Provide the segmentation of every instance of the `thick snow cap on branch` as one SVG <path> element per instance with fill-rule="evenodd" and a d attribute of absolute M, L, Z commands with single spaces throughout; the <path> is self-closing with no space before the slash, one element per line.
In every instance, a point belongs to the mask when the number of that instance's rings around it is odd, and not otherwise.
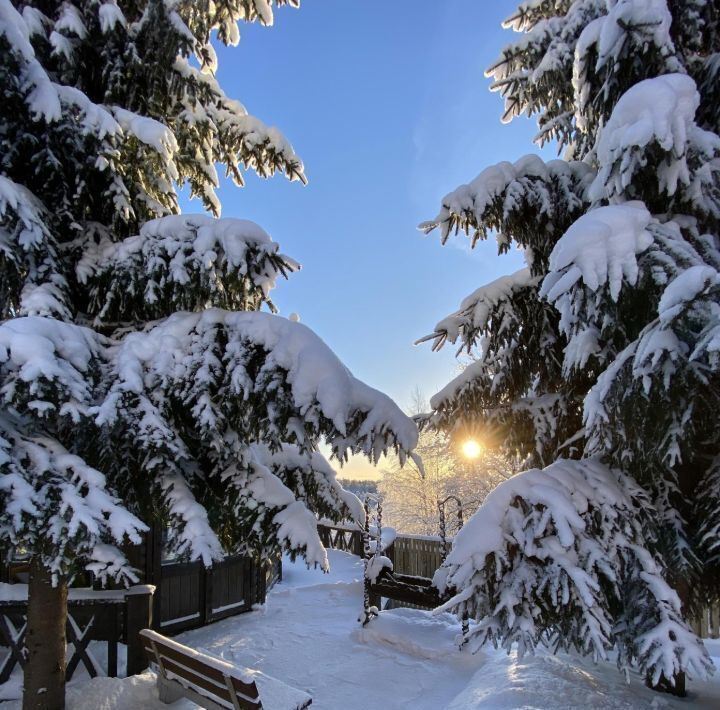
<path fill-rule="evenodd" d="M 118 243 L 90 244 L 75 270 L 81 282 L 97 280 L 98 320 L 117 315 L 116 310 L 127 310 L 128 303 L 141 314 L 156 318 L 166 314 L 169 306 L 185 310 L 196 310 L 212 303 L 234 310 L 255 310 L 265 302 L 272 308 L 268 295 L 279 277 L 298 270 L 300 266 L 292 259 L 279 253 L 278 246 L 263 229 L 251 221 L 234 218 L 216 218 L 202 214 L 164 216 L 145 223 L 138 234 Z M 103 276 L 112 279 L 106 293 L 102 284 Z"/>
<path fill-rule="evenodd" d="M 45 317 L 30 316 L 8 320 L 0 325 L 0 375 L 2 379 L 2 398 L 5 403 L 17 407 L 16 397 L 17 383 L 22 382 L 33 400 L 27 405 L 39 413 L 60 407 L 60 413 L 74 416 L 90 407 L 92 384 L 88 376 L 90 365 L 98 356 L 99 346 L 96 334 L 91 330 Z M 56 398 L 58 392 L 62 393 L 59 402 Z"/>
<path fill-rule="evenodd" d="M 469 614 L 478 621 L 470 633 L 471 646 L 476 649 L 486 642 L 500 643 L 509 651 L 515 643 L 520 654 L 530 651 L 544 634 L 555 634 L 558 645 L 603 659 L 614 645 L 619 649 L 621 666 L 636 664 L 656 682 L 662 672 L 668 679 L 681 669 L 700 679 L 712 673 L 712 664 L 702 644 L 682 620 L 680 599 L 664 579 L 663 572 L 647 549 L 651 510 L 645 492 L 626 476 L 592 459 L 580 460 L 559 460 L 544 469 L 527 470 L 501 483 L 456 536 L 451 551 L 432 581 L 442 591 L 454 589 L 454 596 L 436 610 Z M 628 638 L 613 622 L 611 606 L 626 605 L 625 616 L 633 619 L 634 633 Z M 575 617 L 573 624 L 558 625 L 559 613 Z"/>
<path fill-rule="evenodd" d="M 548 510 L 548 522 L 552 521 L 560 546 L 567 548 L 575 543 L 577 535 L 587 527 L 581 516 L 587 512 L 590 501 L 617 505 L 629 503 L 627 495 L 608 474 L 606 467 L 592 461 L 577 462 L 561 460 L 544 469 L 531 469 L 500 483 L 487 497 L 479 509 L 454 538 L 452 548 L 443 566 L 436 572 L 434 583 L 443 591 L 449 586 L 461 590 L 470 584 L 477 567 L 483 565 L 489 554 L 502 554 L 510 535 L 524 545 L 529 542 L 515 524 L 523 525 L 524 521 L 511 515 L 511 504 L 515 498 L 522 498 L 529 506 L 540 505 Z M 457 600 L 452 600 L 444 606 L 452 607 Z M 585 600 L 591 602 L 591 596 Z"/>
<path fill-rule="evenodd" d="M 700 152 L 711 158 L 713 151 L 720 149 L 720 142 L 715 135 L 700 129 L 695 122 L 695 114 L 701 101 L 694 80 L 687 75 L 675 73 L 663 75 L 642 81 L 633 86 L 621 96 L 606 125 L 601 129 L 596 146 L 596 156 L 601 168 L 589 191 L 590 199 L 596 201 L 624 194 L 633 181 L 637 171 L 647 166 L 647 150 L 654 144 L 667 154 L 668 160 L 661 162 L 657 172 L 659 191 L 672 196 L 678 188 L 678 183 L 687 184 L 691 182 L 688 154 Z"/>
<path fill-rule="evenodd" d="M 670 33 L 673 19 L 666 0 L 615 0 L 596 4 L 607 6 L 607 13 L 587 24 L 577 41 L 574 54 L 572 83 L 575 91 L 576 107 L 575 117 L 579 128 L 584 131 L 588 128 L 584 113 L 593 98 L 587 76 L 590 70 L 598 73 L 617 62 L 627 48 L 629 38 L 634 40 L 633 33 L 645 46 L 652 45 L 663 55 L 669 58 L 670 65 L 676 67 L 678 62 L 671 62 L 675 49 Z M 594 59 L 594 67 L 589 65 Z"/>
<path fill-rule="evenodd" d="M 653 219 L 643 202 L 634 201 L 621 204 L 597 208 L 578 219 L 559 240 L 550 256 L 550 272 L 545 279 L 540 292 L 551 301 L 556 301 L 582 279 L 584 285 L 592 291 L 607 285 L 613 300 L 617 300 L 624 279 L 634 286 L 638 276 L 638 266 L 636 257 L 652 244 L 653 238 L 647 228 Z"/>
<path fill-rule="evenodd" d="M 286 371 L 294 406 L 301 415 L 309 416 L 316 409 L 333 424 L 335 431 L 330 434 L 341 454 L 347 446 L 361 445 L 365 454 L 376 460 L 386 448 L 386 439 L 395 441 L 402 452 L 410 452 L 417 444 L 417 428 L 413 421 L 403 413 L 390 398 L 356 379 L 321 339 L 305 326 L 274 315 L 258 312 L 229 312 L 217 309 L 210 309 L 199 313 L 177 313 L 142 333 L 132 333 L 123 340 L 116 357 L 117 381 L 112 390 L 116 395 L 124 391 L 139 393 L 152 389 L 155 382 L 196 378 L 194 366 L 202 361 L 205 342 L 202 334 L 224 327 L 228 336 L 226 351 L 229 365 L 234 365 L 234 372 L 228 373 L 237 396 L 242 396 L 244 389 L 253 387 L 240 363 L 236 362 L 238 347 L 257 346 L 267 351 L 266 362 Z M 112 393 L 101 410 L 101 417 L 112 419 L 116 397 Z M 350 440 L 342 440 L 350 434 L 347 424 L 359 414 L 362 421 Z"/>

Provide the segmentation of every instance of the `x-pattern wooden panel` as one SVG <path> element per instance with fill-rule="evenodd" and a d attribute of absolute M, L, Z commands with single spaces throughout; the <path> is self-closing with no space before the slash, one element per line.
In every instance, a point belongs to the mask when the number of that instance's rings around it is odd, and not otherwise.
<path fill-rule="evenodd" d="M 92 678 L 98 676 L 98 670 L 88 652 L 87 647 L 90 640 L 90 630 L 92 629 L 95 619 L 95 615 L 92 616 L 86 626 L 82 630 L 69 612 L 68 613 L 66 630 L 68 643 L 72 643 L 74 649 L 73 654 L 68 663 L 66 669 L 66 681 L 71 678 L 75 670 L 81 661 Z"/>
<path fill-rule="evenodd" d="M 24 641 L 27 629 L 27 618 L 23 616 L 23 623 L 20 629 L 16 629 L 10 617 L 0 612 L 0 632 L 9 649 L 8 653 L 0 666 L 0 683 L 5 683 L 9 678 L 15 666 L 19 664 L 21 668 L 24 668 L 26 662 L 24 650 Z"/>

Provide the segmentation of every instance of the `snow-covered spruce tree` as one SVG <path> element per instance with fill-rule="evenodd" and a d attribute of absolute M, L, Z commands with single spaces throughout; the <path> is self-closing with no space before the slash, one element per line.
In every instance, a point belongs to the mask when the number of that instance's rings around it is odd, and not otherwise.
<path fill-rule="evenodd" d="M 448 340 L 478 353 L 478 360 L 433 399 L 430 424 L 447 430 L 479 425 L 493 428 L 505 449 L 525 455 L 534 468 L 501 485 L 460 535 L 436 583 L 458 591 L 449 606 L 479 619 L 471 643 L 493 642 L 528 650 L 540 641 L 602 657 L 615 648 L 621 668 L 638 667 L 651 685 L 684 693 L 685 672 L 700 678 L 712 668 L 706 653 L 683 619 L 720 594 L 720 431 L 716 424 L 720 398 L 720 82 L 720 19 L 716 3 L 697 0 L 535 0 L 523 3 L 506 24 L 523 36 L 508 46 L 488 72 L 505 101 L 505 120 L 524 114 L 538 116 L 538 143 L 555 142 L 566 158 L 545 163 L 535 156 L 487 168 L 472 182 L 445 196 L 438 217 L 420 226 L 427 232 L 439 227 L 444 241 L 452 231 L 464 231 L 474 243 L 496 232 L 501 254 L 516 245 L 524 250 L 528 267 L 476 291 L 428 337 L 439 347 Z"/>
<path fill-rule="evenodd" d="M 210 563 L 228 550 L 261 556 L 279 547 L 325 568 L 328 562 L 316 532 L 315 513 L 334 518 L 363 514 L 356 498 L 344 492 L 316 448 L 323 436 L 341 461 L 352 450 L 375 459 L 390 449 L 402 456 L 416 444 L 417 428 L 389 399 L 355 379 L 307 327 L 259 310 L 264 305 L 274 311 L 268 294 L 277 279 L 298 268 L 258 226 L 239 219 L 219 219 L 217 164 L 241 185 L 243 168 L 264 176 L 279 171 L 304 182 L 303 165 L 282 135 L 251 116 L 216 83 L 214 42 L 237 43 L 239 21 L 272 23 L 272 0 L 183 0 L 28 2 L 0 1 L 0 345 L 0 545 L 5 556 L 20 548 L 31 553 L 24 707 L 61 708 L 64 704 L 66 585 L 83 569 L 102 579 L 132 581 L 135 577 L 119 546 L 138 541 L 147 521 L 160 521 L 169 527 L 175 552 Z M 177 186 L 187 184 L 212 215 L 179 216 Z M 275 5 L 298 5 L 297 0 L 276 0 Z"/>

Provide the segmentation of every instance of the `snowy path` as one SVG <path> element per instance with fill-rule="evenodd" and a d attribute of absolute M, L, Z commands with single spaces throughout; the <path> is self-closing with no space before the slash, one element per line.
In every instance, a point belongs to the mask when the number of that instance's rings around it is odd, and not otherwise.
<path fill-rule="evenodd" d="M 179 641 L 242 665 L 255 668 L 311 693 L 315 710 L 470 710 L 476 708 L 486 710 L 632 710 L 649 708 L 675 710 L 707 710 L 720 708 L 720 679 L 716 677 L 712 683 L 691 683 L 692 696 L 682 701 L 647 690 L 636 678 L 627 686 L 613 664 L 595 664 L 566 654 L 555 658 L 544 653 L 521 661 L 492 650 L 474 656 L 456 651 L 453 639 L 460 629 L 451 616 L 433 617 L 424 611 L 404 610 L 385 612 L 362 630 L 356 621 L 362 607 L 361 561 L 343 552 L 328 550 L 332 569 L 329 575 L 305 569 L 303 563 L 284 561 L 284 581 L 269 594 L 266 606 L 257 612 L 242 615 L 178 636 Z M 68 689 L 68 710 L 128 710 L 151 709 L 195 710 L 197 706 L 184 700 L 167 707 L 158 701 L 152 672 L 126 679 L 101 679 L 73 682 Z M 720 666 L 720 641 L 707 644 Z M 0 710 L 16 710 L 20 703 L 0 704 Z"/>
<path fill-rule="evenodd" d="M 373 632 L 365 633 L 359 629 L 357 618 L 362 608 L 362 565 L 358 559 L 345 553 L 330 550 L 331 574 L 305 570 L 301 564 L 285 564 L 285 578 L 270 595 L 264 610 L 183 634 L 178 640 L 246 666 L 257 668 L 311 694 L 314 708 L 321 710 L 337 710 L 409 708 L 435 710 L 446 706 L 468 682 L 482 662 L 482 658 L 465 656 L 454 650 L 453 638 L 459 630 L 440 622 L 433 624 L 434 631 L 398 618 L 396 641 L 400 647 L 373 640 Z M 401 651 L 412 644 L 413 656 Z M 371 637 L 366 643 L 362 636 Z"/>

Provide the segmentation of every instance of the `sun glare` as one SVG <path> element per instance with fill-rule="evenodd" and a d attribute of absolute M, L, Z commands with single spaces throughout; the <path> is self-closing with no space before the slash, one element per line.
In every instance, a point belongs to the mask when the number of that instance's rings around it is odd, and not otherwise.
<path fill-rule="evenodd" d="M 465 441 L 462 445 L 462 450 L 463 456 L 469 459 L 474 459 L 480 456 L 481 452 L 481 446 L 476 440 L 470 439 Z"/>

